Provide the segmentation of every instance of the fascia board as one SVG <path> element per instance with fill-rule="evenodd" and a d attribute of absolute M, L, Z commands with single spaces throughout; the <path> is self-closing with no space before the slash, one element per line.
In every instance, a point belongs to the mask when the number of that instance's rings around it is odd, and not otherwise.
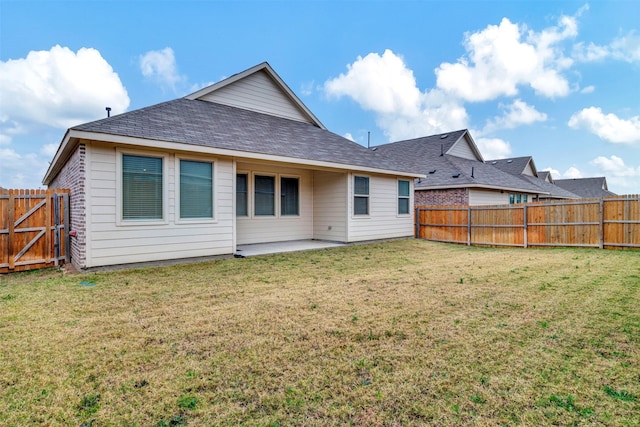
<path fill-rule="evenodd" d="M 445 189 L 470 188 L 488 189 L 495 190 L 500 190 L 533 194 L 542 194 L 547 195 L 551 193 L 544 191 L 536 191 L 529 189 L 524 189 L 513 187 L 505 187 L 489 185 L 475 184 L 460 184 L 458 185 L 436 185 L 425 187 L 415 187 L 416 191 L 422 190 Z"/>
<path fill-rule="evenodd" d="M 385 169 L 350 164 L 346 164 L 317 160 L 296 158 L 283 156 L 220 148 L 211 147 L 159 140 L 153 140 L 141 138 L 72 130 L 69 135 L 74 138 L 135 146 L 158 150 L 182 151 L 246 159 L 285 163 L 315 167 L 324 169 L 341 170 L 351 170 L 389 175 L 403 176 L 417 178 L 424 178 L 426 175 L 410 172 Z"/>
<path fill-rule="evenodd" d="M 64 160 L 70 148 L 71 131 L 69 128 L 66 132 L 54 156 L 52 161 L 51 161 L 42 181 L 43 185 L 48 185 L 53 178 L 55 173 L 62 166 L 58 166 L 59 163 Z"/>

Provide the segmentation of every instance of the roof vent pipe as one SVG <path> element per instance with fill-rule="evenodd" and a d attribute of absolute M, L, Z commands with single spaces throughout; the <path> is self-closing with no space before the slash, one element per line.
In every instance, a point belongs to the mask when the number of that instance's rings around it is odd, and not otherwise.
<path fill-rule="evenodd" d="M 370 148 L 370 131 L 368 131 L 368 143 L 367 147 Z"/>
<path fill-rule="evenodd" d="M 474 175 L 474 167 L 472 167 L 471 173 L 471 177 L 474 178 L 475 178 Z"/>
<path fill-rule="evenodd" d="M 441 152 L 440 156 L 443 156 L 444 154 L 444 144 L 441 144 Z"/>
<path fill-rule="evenodd" d="M 111 107 L 106 107 L 107 114 L 107 118 L 109 118 L 110 117 Z"/>

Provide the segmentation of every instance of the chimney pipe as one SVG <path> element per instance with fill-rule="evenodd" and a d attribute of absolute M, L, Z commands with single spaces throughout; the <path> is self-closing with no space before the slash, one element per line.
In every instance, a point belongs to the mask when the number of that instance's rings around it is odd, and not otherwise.
<path fill-rule="evenodd" d="M 444 154 L 444 147 L 442 143 L 441 146 L 441 152 L 440 156 L 443 156 Z"/>
<path fill-rule="evenodd" d="M 367 147 L 370 148 L 370 131 L 368 131 L 368 143 Z"/>
<path fill-rule="evenodd" d="M 109 118 L 110 117 L 111 107 L 106 107 L 107 114 L 107 118 Z"/>
<path fill-rule="evenodd" d="M 474 178 L 475 178 L 474 175 L 474 167 L 472 167 L 471 173 L 471 177 Z"/>

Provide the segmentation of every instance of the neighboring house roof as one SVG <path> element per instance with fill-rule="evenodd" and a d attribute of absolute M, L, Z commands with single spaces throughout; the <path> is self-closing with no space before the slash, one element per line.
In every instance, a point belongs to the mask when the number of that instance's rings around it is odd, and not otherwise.
<path fill-rule="evenodd" d="M 383 156 L 352 141 L 326 130 L 314 116 L 301 115 L 305 120 L 291 119 L 258 111 L 262 105 L 254 103 L 245 108 L 195 98 L 209 97 L 213 90 L 226 88 L 232 83 L 238 83 L 239 76 L 247 78 L 247 71 L 230 78 L 231 82 L 217 84 L 191 95 L 74 127 L 68 130 L 42 182 L 47 185 L 55 176 L 80 139 L 85 139 L 175 150 L 198 151 L 213 154 L 287 162 L 325 167 L 335 167 L 418 177 L 421 173 L 394 160 Z M 299 100 L 291 100 L 292 92 L 288 93 L 279 83 L 274 86 L 288 97 L 293 107 L 308 111 Z M 276 73 L 264 63 L 251 69 L 255 73 L 266 73 L 269 78 Z"/>
<path fill-rule="evenodd" d="M 503 171 L 528 182 L 538 187 L 542 192 L 547 193 L 545 197 L 564 199 L 576 199 L 581 197 L 573 193 L 550 182 L 550 176 L 548 173 L 544 174 L 536 169 L 532 156 L 523 156 L 523 157 L 489 160 L 485 162 Z"/>
<path fill-rule="evenodd" d="M 524 157 L 507 158 L 503 159 L 487 160 L 485 163 L 489 164 L 505 172 L 515 175 L 523 175 L 536 176 L 537 171 L 532 156 L 522 156 Z"/>
<path fill-rule="evenodd" d="M 611 196 L 615 196 L 615 193 L 609 191 L 607 185 L 605 177 L 594 177 L 590 178 L 584 178 L 568 179 L 554 180 L 554 184 L 578 195 L 583 198 L 593 198 Z"/>
<path fill-rule="evenodd" d="M 421 178 L 415 185 L 415 190 L 455 188 L 480 188 L 495 189 L 531 193 L 547 193 L 538 187 L 532 184 L 500 170 L 484 162 L 468 130 L 464 129 L 458 131 L 380 145 L 374 148 L 379 152 L 395 159 L 411 170 L 417 170 L 425 174 L 427 178 Z"/>
<path fill-rule="evenodd" d="M 541 179 L 545 180 L 545 181 L 553 184 L 554 182 L 551 175 L 550 171 L 538 171 L 538 177 Z"/>

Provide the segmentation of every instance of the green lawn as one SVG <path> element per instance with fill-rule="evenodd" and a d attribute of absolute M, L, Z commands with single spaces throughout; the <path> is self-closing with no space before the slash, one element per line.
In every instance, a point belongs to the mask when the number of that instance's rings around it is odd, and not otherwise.
<path fill-rule="evenodd" d="M 251 425 L 256 426 L 327 425 L 640 425 L 640 254 L 636 251 L 470 248 L 411 239 L 306 252 L 123 271 L 67 275 L 53 270 L 0 276 L 0 425 L 149 426 Z"/>

